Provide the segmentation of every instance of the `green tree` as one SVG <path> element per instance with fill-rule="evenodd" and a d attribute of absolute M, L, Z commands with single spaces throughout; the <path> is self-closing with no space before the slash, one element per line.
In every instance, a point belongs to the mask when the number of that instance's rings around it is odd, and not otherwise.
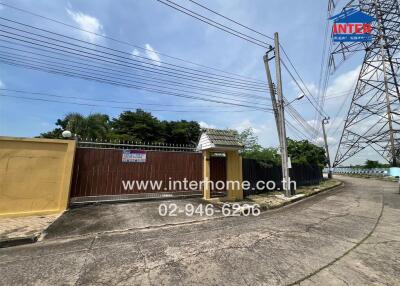
<path fill-rule="evenodd" d="M 161 121 L 149 113 L 139 109 L 135 111 L 124 111 L 117 117 L 110 120 L 107 115 L 97 113 L 86 116 L 78 113 L 69 113 L 63 118 L 57 120 L 56 125 L 57 127 L 51 131 L 43 133 L 39 136 L 47 138 L 61 138 L 62 131 L 68 130 L 82 138 L 94 139 L 107 139 L 127 141 L 152 142 L 175 144 L 181 144 L 192 145 L 196 144 L 199 138 L 201 130 L 198 122 L 185 120 L 177 121 Z"/>
<path fill-rule="evenodd" d="M 242 157 L 249 159 L 254 159 L 263 163 L 269 166 L 273 166 L 280 165 L 280 156 L 278 153 L 277 148 L 263 148 L 258 142 L 258 137 L 254 133 L 252 128 L 248 128 L 239 133 L 239 137 L 241 141 L 245 146 L 242 152 Z"/>
<path fill-rule="evenodd" d="M 327 161 L 325 152 L 325 148 L 317 146 L 311 143 L 307 140 L 298 141 L 288 138 L 288 155 L 290 156 L 292 164 L 309 165 L 319 165 L 322 169 L 326 165 Z"/>
<path fill-rule="evenodd" d="M 87 116 L 82 115 L 78 113 L 69 113 L 62 119 L 58 119 L 56 122 L 56 126 L 60 126 L 49 132 L 43 133 L 39 137 L 50 138 L 62 138 L 61 134 L 64 130 L 68 130 L 77 135 L 81 138 L 102 139 L 108 138 L 110 126 L 109 125 L 109 119 L 108 115 L 97 113 L 91 114 Z"/>
<path fill-rule="evenodd" d="M 250 151 L 259 151 L 261 147 L 258 142 L 258 138 L 254 133 L 252 128 L 248 128 L 239 133 L 239 137 L 240 141 L 244 144 L 244 150 L 245 152 Z"/>
<path fill-rule="evenodd" d="M 194 121 L 189 121 L 183 120 L 179 121 L 162 121 L 163 129 L 164 142 L 171 144 L 177 144 L 196 145 L 200 136 L 201 130 L 200 125 Z"/>
<path fill-rule="evenodd" d="M 366 161 L 363 167 L 368 169 L 377 168 L 381 168 L 385 166 L 385 165 L 378 162 L 379 161 L 370 160 L 366 160 Z"/>
<path fill-rule="evenodd" d="M 154 142 L 164 142 L 162 126 L 161 122 L 155 117 L 151 115 L 152 114 L 139 109 L 135 111 L 125 111 L 120 114 L 117 118 L 112 119 L 111 124 L 111 138 L 116 139 L 127 141 Z"/>
<path fill-rule="evenodd" d="M 262 148 L 262 146 L 259 150 L 253 149 L 255 150 L 245 151 L 242 154 L 243 158 L 254 159 L 263 163 L 269 166 L 277 166 L 281 164 L 281 158 L 278 152 L 277 148 Z"/>

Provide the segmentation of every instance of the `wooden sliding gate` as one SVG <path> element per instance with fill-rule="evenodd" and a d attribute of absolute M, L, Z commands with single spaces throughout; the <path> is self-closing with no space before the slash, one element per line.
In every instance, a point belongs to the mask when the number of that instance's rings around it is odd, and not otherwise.
<path fill-rule="evenodd" d="M 71 203 L 94 201 L 115 200 L 127 200 L 135 198 L 162 197 L 170 197 L 194 195 L 201 195 L 201 188 L 194 189 L 184 185 L 184 180 L 201 182 L 202 178 L 202 155 L 187 147 L 167 147 L 153 146 L 150 151 L 148 146 L 129 145 L 125 144 L 81 143 L 76 151 L 71 189 Z"/>

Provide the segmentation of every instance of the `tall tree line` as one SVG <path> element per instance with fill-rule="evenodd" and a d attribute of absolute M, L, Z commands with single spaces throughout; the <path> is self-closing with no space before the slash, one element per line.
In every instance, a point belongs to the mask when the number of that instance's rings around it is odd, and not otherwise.
<path fill-rule="evenodd" d="M 62 138 L 61 134 L 64 130 L 68 130 L 79 137 L 83 139 L 87 138 L 91 140 L 112 140 L 131 141 L 174 144 L 197 144 L 200 135 L 201 129 L 197 122 L 184 120 L 176 121 L 161 121 L 149 113 L 139 109 L 135 111 L 125 111 L 115 118 L 110 118 L 107 114 L 96 113 L 85 116 L 78 113 L 69 113 L 63 118 L 56 121 L 56 128 L 48 132 L 42 133 L 39 137 L 50 138 Z"/>

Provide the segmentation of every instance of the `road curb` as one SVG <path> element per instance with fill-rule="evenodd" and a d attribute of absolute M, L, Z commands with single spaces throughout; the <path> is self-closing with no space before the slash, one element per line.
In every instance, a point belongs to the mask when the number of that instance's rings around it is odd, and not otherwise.
<path fill-rule="evenodd" d="M 0 240 L 0 248 L 4 248 L 22 245 L 27 244 L 31 244 L 37 242 L 40 236 L 40 234 L 36 234 L 31 236 L 19 237 L 15 238 L 5 239 Z"/>
<path fill-rule="evenodd" d="M 316 195 L 321 194 L 327 191 L 335 190 L 336 189 L 340 189 L 344 187 L 344 182 L 339 180 L 337 181 L 340 181 L 340 184 L 329 187 L 306 195 L 289 201 L 286 201 L 279 205 L 268 207 L 261 207 L 261 211 L 264 212 L 270 210 L 274 210 L 292 205 L 306 199 Z"/>
<path fill-rule="evenodd" d="M 22 235 L 11 237 L 0 238 L 0 248 L 5 248 L 23 245 L 26 244 L 32 244 L 43 240 L 47 233 L 48 228 L 64 214 L 64 212 L 63 212 L 55 216 L 53 220 L 49 221 L 47 221 L 47 225 L 43 225 L 43 227 L 39 227 L 34 230 Z"/>

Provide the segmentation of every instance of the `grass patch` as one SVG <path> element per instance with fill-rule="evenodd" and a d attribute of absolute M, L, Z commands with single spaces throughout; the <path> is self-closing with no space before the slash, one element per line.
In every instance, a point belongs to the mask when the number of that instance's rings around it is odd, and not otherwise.
<path fill-rule="evenodd" d="M 251 195 L 245 198 L 244 203 L 259 204 L 263 210 L 276 208 L 287 204 L 292 202 L 291 200 L 287 200 L 276 196 L 284 193 L 281 191 L 274 191 L 272 192 L 268 192 L 255 195 Z M 340 185 L 341 181 L 334 179 L 327 179 L 329 180 L 324 180 L 318 185 L 303 186 L 298 188 L 296 191 L 296 194 L 304 194 L 304 197 L 306 197 L 334 187 Z"/>

